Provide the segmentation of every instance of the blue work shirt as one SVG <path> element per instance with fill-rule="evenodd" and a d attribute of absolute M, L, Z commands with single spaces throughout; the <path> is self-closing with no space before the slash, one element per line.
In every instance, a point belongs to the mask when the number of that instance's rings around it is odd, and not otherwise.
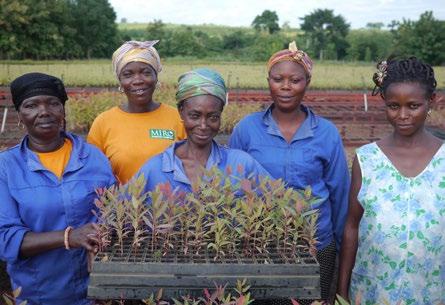
<path fill-rule="evenodd" d="M 273 104 L 266 111 L 253 113 L 247 116 L 236 125 L 229 140 L 229 147 L 244 150 L 252 156 L 276 179 L 282 178 L 288 186 L 298 189 L 303 189 L 310 185 L 313 195 L 320 200 L 314 205 L 314 209 L 318 209 L 319 213 L 317 232 L 316 236 L 318 240 L 317 248 L 320 250 L 327 246 L 334 237 L 339 250 L 348 208 L 348 196 L 350 180 L 348 167 L 340 135 L 334 124 L 316 115 L 308 108 L 302 105 L 302 109 L 306 114 L 306 118 L 289 143 L 283 137 L 278 125 L 272 116 Z"/>
<path fill-rule="evenodd" d="M 181 192 L 192 192 L 191 184 L 185 172 L 181 159 L 176 156 L 175 152 L 176 148 L 185 143 L 186 139 L 173 144 L 162 153 L 157 155 L 150 159 L 142 166 L 140 170 L 135 176 L 144 175 L 146 182 L 145 191 L 151 191 L 155 189 L 158 184 L 168 182 L 173 190 Z M 265 176 L 270 177 L 270 175 L 258 162 L 245 152 L 237 149 L 232 149 L 221 146 L 212 140 L 212 146 L 210 154 L 206 164 L 206 169 L 210 170 L 214 166 L 219 167 L 217 168 L 225 173 L 229 167 L 232 173 L 231 176 L 232 183 L 235 184 L 242 178 L 258 177 Z M 244 170 L 239 171 L 240 167 Z"/>
<path fill-rule="evenodd" d="M 92 303 L 86 299 L 88 279 L 86 252 L 83 248 L 70 249 L 58 248 L 27 258 L 21 258 L 19 254 L 24 235 L 28 232 L 36 233 L 63 230 L 68 226 L 76 228 L 96 220 L 92 212 L 96 195 L 95 190 L 116 183 L 107 158 L 96 148 L 77 136 L 67 133 L 63 135 L 73 142 L 70 159 L 60 180 L 55 174 L 43 167 L 37 155 L 28 148 L 28 140 L 27 135 L 20 144 L 0 153 L 0 259 L 5 260 L 13 289 L 23 287 L 17 303 L 27 300 L 29 305 L 82 305 Z"/>

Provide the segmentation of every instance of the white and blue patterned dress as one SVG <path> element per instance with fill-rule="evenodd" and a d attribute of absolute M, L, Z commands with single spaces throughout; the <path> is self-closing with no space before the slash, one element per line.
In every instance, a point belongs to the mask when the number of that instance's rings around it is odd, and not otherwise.
<path fill-rule="evenodd" d="M 361 294 L 361 304 L 445 304 L 445 145 L 442 145 L 425 169 L 415 177 L 404 177 L 374 142 L 358 149 L 357 154 L 362 174 L 362 185 L 357 198 L 365 211 L 359 226 L 359 240 L 355 266 L 352 272 L 350 292 L 351 300 L 355 300 L 357 294 Z"/>

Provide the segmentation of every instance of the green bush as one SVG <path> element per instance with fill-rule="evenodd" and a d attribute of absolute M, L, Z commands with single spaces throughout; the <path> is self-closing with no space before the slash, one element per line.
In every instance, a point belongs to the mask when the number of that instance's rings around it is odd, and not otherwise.
<path fill-rule="evenodd" d="M 92 123 L 98 114 L 112 107 L 120 104 L 123 100 L 120 94 L 109 92 L 103 92 L 103 93 L 84 96 L 80 95 L 74 98 L 70 98 L 66 105 L 66 113 L 67 129 L 82 134 L 86 134 L 89 130 Z"/>

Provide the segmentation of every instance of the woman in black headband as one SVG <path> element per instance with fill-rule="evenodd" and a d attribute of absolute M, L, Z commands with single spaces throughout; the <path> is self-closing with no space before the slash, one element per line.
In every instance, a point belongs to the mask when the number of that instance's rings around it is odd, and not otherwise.
<path fill-rule="evenodd" d="M 40 73 L 29 73 L 19 77 L 11 83 L 12 100 L 19 116 L 19 123 L 28 132 L 20 144 L 0 153 L 0 254 L 0 258 L 6 262 L 13 289 L 22 287 L 22 292 L 17 301 L 19 305 L 25 299 L 30 304 L 58 305 L 63 304 L 91 304 L 86 298 L 88 280 L 87 251 L 97 251 L 98 238 L 94 215 L 92 213 L 96 196 L 95 189 L 107 187 L 115 182 L 111 169 L 105 156 L 96 148 L 84 142 L 82 138 L 64 131 L 65 119 L 65 103 L 68 98 L 62 81 L 55 77 Z"/>

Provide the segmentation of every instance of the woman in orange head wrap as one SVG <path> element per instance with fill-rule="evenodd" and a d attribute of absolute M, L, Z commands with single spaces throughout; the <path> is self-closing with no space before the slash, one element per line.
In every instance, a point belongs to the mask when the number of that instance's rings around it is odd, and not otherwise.
<path fill-rule="evenodd" d="M 317 229 L 316 235 L 318 240 L 316 256 L 320 264 L 321 292 L 321 297 L 324 301 L 329 299 L 329 293 L 334 271 L 336 252 L 340 245 L 348 206 L 349 175 L 348 168 L 340 136 L 335 125 L 325 119 L 318 116 L 303 104 L 304 96 L 312 77 L 312 61 L 306 53 L 296 47 L 295 43 L 291 43 L 288 49 L 279 51 L 272 55 L 268 63 L 268 84 L 273 103 L 267 110 L 249 115 L 239 122 L 232 134 L 229 142 L 231 147 L 241 149 L 249 153 L 276 179 L 282 178 L 291 188 L 304 189 L 309 186 L 313 195 L 319 199 L 313 209 L 318 212 Z"/>

